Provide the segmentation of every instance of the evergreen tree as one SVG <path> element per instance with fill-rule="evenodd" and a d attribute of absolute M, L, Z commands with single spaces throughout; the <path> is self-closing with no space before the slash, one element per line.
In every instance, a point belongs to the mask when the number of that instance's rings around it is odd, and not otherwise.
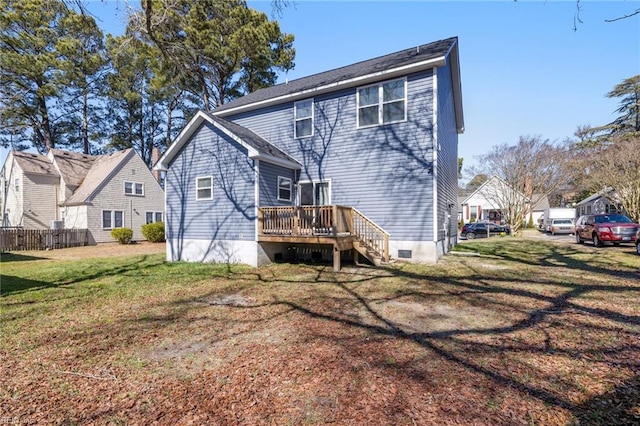
<path fill-rule="evenodd" d="M 198 107 L 208 110 L 244 94 L 275 83 L 277 70 L 287 70 L 292 68 L 295 51 L 292 46 L 294 36 L 281 33 L 277 22 L 269 20 L 265 14 L 248 8 L 244 0 L 142 0 L 142 12 L 132 15 L 130 23 L 132 30 L 142 39 L 150 42 L 158 48 L 167 64 L 164 69 L 173 71 L 172 79 L 180 82 L 185 90 L 198 98 Z"/>

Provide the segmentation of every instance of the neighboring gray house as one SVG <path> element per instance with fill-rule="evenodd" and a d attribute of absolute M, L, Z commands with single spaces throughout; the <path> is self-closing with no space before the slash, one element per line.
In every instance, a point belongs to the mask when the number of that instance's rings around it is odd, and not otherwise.
<path fill-rule="evenodd" d="M 614 189 L 609 188 L 592 195 L 576 203 L 575 208 L 578 216 L 590 214 L 611 213 L 623 213 L 623 210 L 619 204 L 612 201 L 617 199 L 617 195 Z"/>
<path fill-rule="evenodd" d="M 156 164 L 156 170 L 165 170 L 167 254 L 169 260 L 236 262 L 256 265 L 287 258 L 332 257 L 338 269 L 341 255 L 365 256 L 375 263 L 394 257 L 417 262 L 434 262 L 456 244 L 458 134 L 464 130 L 457 38 L 450 38 L 259 90 L 208 112 L 198 112 Z"/>
<path fill-rule="evenodd" d="M 91 243 L 114 241 L 110 234 L 113 228 L 130 227 L 133 231 L 135 240 L 142 240 L 141 228 L 144 223 L 164 220 L 164 192 L 143 161 L 133 149 L 97 156 L 52 149 L 46 155 L 17 151 L 10 151 L 2 170 L 3 226 L 20 227 L 27 229 L 46 229 L 53 227 L 72 229 L 89 229 Z"/>

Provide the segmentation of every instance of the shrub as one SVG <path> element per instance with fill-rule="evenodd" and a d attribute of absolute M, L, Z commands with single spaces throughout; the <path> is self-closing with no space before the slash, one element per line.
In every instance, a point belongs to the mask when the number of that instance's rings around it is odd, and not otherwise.
<path fill-rule="evenodd" d="M 122 244 L 127 244 L 131 242 L 133 236 L 133 232 L 132 229 L 128 228 L 116 228 L 111 231 L 111 237 L 113 238 Z"/>
<path fill-rule="evenodd" d="M 165 241 L 165 228 L 163 222 L 156 222 L 152 223 L 149 223 L 142 226 L 142 233 L 145 238 L 150 242 L 161 242 Z"/>

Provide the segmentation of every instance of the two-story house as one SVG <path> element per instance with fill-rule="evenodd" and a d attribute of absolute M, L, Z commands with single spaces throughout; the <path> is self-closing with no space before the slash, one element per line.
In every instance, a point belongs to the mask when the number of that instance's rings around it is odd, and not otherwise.
<path fill-rule="evenodd" d="M 365 256 L 375 263 L 395 258 L 418 262 L 434 262 L 456 243 L 458 134 L 464 129 L 458 49 L 458 39 L 452 37 L 256 91 L 208 112 L 198 112 L 160 159 L 155 169 L 165 171 L 167 252 L 168 260 L 237 262 L 255 265 L 292 257 L 333 257 L 337 269 L 342 255 Z"/>
<path fill-rule="evenodd" d="M 19 151 L 10 151 L 2 170 L 2 227 L 21 227 L 27 229 L 46 229 L 53 227 L 72 229 L 89 229 L 89 243 L 114 241 L 110 234 L 113 228 L 130 227 L 133 231 L 135 240 L 142 240 L 141 228 L 143 224 L 164 220 L 164 193 L 160 185 L 138 154 L 132 149 L 97 156 L 52 149 L 46 155 Z"/>

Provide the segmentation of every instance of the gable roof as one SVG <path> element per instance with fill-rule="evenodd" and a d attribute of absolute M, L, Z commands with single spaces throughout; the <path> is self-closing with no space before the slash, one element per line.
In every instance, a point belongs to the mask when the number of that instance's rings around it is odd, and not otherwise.
<path fill-rule="evenodd" d="M 82 184 L 92 166 L 99 157 L 86 154 L 59 150 L 57 149 L 50 149 L 49 154 L 51 160 L 59 172 L 66 185 L 73 191 Z"/>
<path fill-rule="evenodd" d="M 30 153 L 22 151 L 12 151 L 13 155 L 15 161 L 25 174 L 31 174 L 55 176 L 59 176 L 59 175 L 55 168 L 45 155 Z"/>
<path fill-rule="evenodd" d="M 72 205 L 84 204 L 90 201 L 98 190 L 102 188 L 107 182 L 109 177 L 116 173 L 127 160 L 136 154 L 132 147 L 125 150 L 99 156 L 95 158 L 91 168 L 87 173 L 79 188 L 63 204 L 67 206 Z"/>
<path fill-rule="evenodd" d="M 204 111 L 199 111 L 189 122 L 180 134 L 154 166 L 153 170 L 167 170 L 169 165 L 173 159 L 196 131 L 204 123 L 209 123 L 218 129 L 248 150 L 249 157 L 294 169 L 300 169 L 301 165 L 297 160 L 280 150 L 260 136 L 248 129 L 244 127 L 208 113 Z"/>
<path fill-rule="evenodd" d="M 532 196 L 532 200 L 538 200 L 534 206 L 532 208 L 533 211 L 537 211 L 544 210 L 551 207 L 550 206 L 548 196 L 540 194 L 533 194 Z"/>
<path fill-rule="evenodd" d="M 600 198 L 616 197 L 615 189 L 608 187 L 576 203 L 576 207 L 579 206 L 590 203 Z"/>
<path fill-rule="evenodd" d="M 212 114 L 219 116 L 226 116 L 263 107 L 310 97 L 344 88 L 362 85 L 444 65 L 450 60 L 452 77 L 457 130 L 461 133 L 464 129 L 464 122 L 462 109 L 461 92 L 457 36 L 418 46 L 332 70 L 316 74 L 273 86 L 261 89 L 217 107 Z"/>
<path fill-rule="evenodd" d="M 474 191 L 466 197 L 462 203 L 464 205 L 468 204 L 469 200 L 473 198 L 477 194 L 483 194 L 484 188 L 492 184 L 497 181 L 502 185 L 512 189 L 510 185 L 505 181 L 499 177 L 494 175 L 489 178 L 484 182 Z"/>

